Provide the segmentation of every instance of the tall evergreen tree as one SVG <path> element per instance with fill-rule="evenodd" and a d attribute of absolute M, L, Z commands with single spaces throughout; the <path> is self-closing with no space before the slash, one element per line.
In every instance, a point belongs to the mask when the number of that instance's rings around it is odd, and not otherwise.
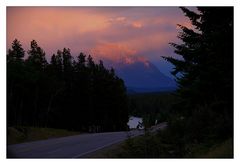
<path fill-rule="evenodd" d="M 194 30 L 181 25 L 177 25 L 182 29 L 178 36 L 183 42 L 182 44 L 170 43 L 175 49 L 175 53 L 181 56 L 183 60 L 179 60 L 172 57 L 163 57 L 175 66 L 173 73 L 176 77 L 180 88 L 179 92 L 188 93 L 188 90 L 192 95 L 189 97 L 193 97 L 193 90 L 190 90 L 196 88 L 200 90 L 196 93 L 199 101 L 206 100 L 211 100 L 219 96 L 223 96 L 220 91 L 219 93 L 220 85 L 223 90 L 226 86 L 231 87 L 227 91 L 231 94 L 227 96 L 231 98 L 233 79 L 233 8 L 223 8 L 219 7 L 215 8 L 205 8 L 202 7 L 198 8 L 198 13 L 191 11 L 186 8 L 181 8 L 186 15 L 191 21 L 195 28 Z M 227 79 L 228 84 L 220 84 Z M 201 99 L 199 99 L 199 92 L 202 93 Z M 205 90 L 200 89 L 201 85 Z M 220 77 L 224 75 L 225 77 Z"/>
<path fill-rule="evenodd" d="M 32 40 L 30 46 L 30 50 L 28 52 L 29 56 L 27 60 L 27 62 L 33 66 L 38 68 L 39 69 L 44 69 L 46 67 L 47 63 L 45 56 L 45 53 L 42 48 L 38 46 L 37 42 L 34 40 Z"/>
<path fill-rule="evenodd" d="M 63 65 L 63 71 L 65 72 L 69 72 L 71 70 L 72 64 L 72 57 L 70 51 L 70 49 L 68 49 L 64 48 L 62 52 L 62 57 L 63 61 L 62 59 Z"/>
<path fill-rule="evenodd" d="M 7 62 L 18 61 L 22 61 L 24 57 L 25 53 L 24 49 L 23 49 L 21 44 L 19 40 L 15 39 L 12 44 L 12 49 L 9 49 L 8 51 L 7 58 Z"/>
<path fill-rule="evenodd" d="M 22 123 L 22 116 L 24 93 L 24 82 L 26 78 L 26 74 L 25 69 L 23 58 L 24 58 L 25 52 L 20 42 L 16 39 L 15 39 L 12 44 L 12 48 L 8 50 L 7 59 L 7 105 L 8 109 L 7 114 L 8 125 L 14 125 L 12 124 L 21 125 Z"/>
<path fill-rule="evenodd" d="M 198 11 L 194 12 L 182 7 L 181 9 L 190 20 L 194 28 L 185 27 L 187 26 L 178 25 L 181 31 L 177 37 L 183 42 L 179 44 L 173 43 L 170 44 L 175 48 L 175 53 L 181 57 L 177 59 L 172 57 L 162 57 L 174 65 L 174 69 L 171 73 L 175 76 L 179 86 L 177 93 L 181 99 L 180 106 L 175 107 L 176 111 L 188 119 L 190 129 L 189 132 L 196 135 L 203 136 L 211 133 L 218 138 L 231 137 L 233 129 L 232 121 L 233 119 L 233 43 L 233 7 L 197 7 Z M 205 122 L 202 121 L 204 117 Z"/>
<path fill-rule="evenodd" d="M 78 65 L 81 67 L 85 66 L 86 60 L 86 55 L 85 55 L 81 52 L 77 58 L 78 60 Z"/>

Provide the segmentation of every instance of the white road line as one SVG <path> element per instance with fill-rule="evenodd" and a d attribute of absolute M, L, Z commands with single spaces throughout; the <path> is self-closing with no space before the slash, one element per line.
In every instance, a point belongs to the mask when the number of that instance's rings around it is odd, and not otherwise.
<path fill-rule="evenodd" d="M 127 139 L 120 139 L 122 140 L 118 140 L 111 143 L 109 143 L 105 145 L 94 149 L 83 153 L 77 155 L 72 157 L 73 158 L 78 158 L 82 156 L 96 151 L 102 149 L 106 147 L 114 144 L 125 140 Z"/>
<path fill-rule="evenodd" d="M 112 142 L 100 147 L 94 149 L 83 153 L 77 155 L 71 158 L 78 158 L 85 155 L 96 151 L 104 148 L 117 143 L 123 141 L 127 139 L 128 138 L 126 135 L 126 138 L 119 140 L 115 140 L 117 141 Z M 130 135 L 130 137 L 134 137 L 142 135 L 144 133 L 139 133 L 141 134 Z"/>

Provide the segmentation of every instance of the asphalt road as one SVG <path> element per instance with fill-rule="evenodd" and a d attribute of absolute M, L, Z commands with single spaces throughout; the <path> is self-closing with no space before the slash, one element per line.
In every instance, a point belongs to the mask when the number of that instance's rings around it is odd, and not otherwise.
<path fill-rule="evenodd" d="M 78 158 L 90 153 L 111 145 L 125 140 L 130 137 L 138 136 L 144 134 L 144 130 L 133 130 L 135 131 L 123 132 L 118 132 L 100 133 L 88 134 L 84 134 L 73 136 L 59 138 L 32 142 L 11 145 L 7 146 L 8 152 L 7 158 Z"/>

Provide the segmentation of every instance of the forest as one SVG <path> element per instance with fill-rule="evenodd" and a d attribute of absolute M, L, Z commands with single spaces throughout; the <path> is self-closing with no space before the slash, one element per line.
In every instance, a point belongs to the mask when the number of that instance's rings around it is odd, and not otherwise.
<path fill-rule="evenodd" d="M 42 127 L 61 128 L 76 131 L 94 132 L 127 130 L 128 112 L 128 108 L 126 91 L 123 80 L 116 76 L 114 69 L 106 69 L 101 61 L 97 65 L 89 54 L 89 57 L 82 53 L 77 56 L 77 60 L 74 60 L 69 49 L 58 50 L 56 54 L 53 54 L 49 63 L 47 62 L 44 50 L 39 46 L 35 40 L 31 41 L 30 48 L 27 52 L 28 56 L 25 56 L 25 52 L 19 40 L 15 39 L 12 44 L 12 48 L 8 50 L 7 59 L 7 126 L 25 126 Z"/>
<path fill-rule="evenodd" d="M 199 150 L 206 152 L 210 147 L 225 143 L 231 150 L 226 157 L 233 157 L 233 119 L 234 111 L 233 94 L 234 88 L 233 79 L 233 7 L 198 7 L 195 12 L 181 6 L 184 15 L 190 20 L 192 27 L 187 27 L 179 24 L 178 27 L 180 31 L 177 37 L 182 42 L 176 43 L 170 43 L 178 57 L 162 56 L 162 58 L 173 65 L 172 75 L 174 76 L 178 86 L 177 90 L 171 93 L 128 94 L 123 80 L 116 75 L 114 69 L 107 69 L 101 60 L 96 64 L 91 56 L 80 53 L 75 61 L 69 49 L 58 50 L 56 54 L 53 54 L 49 63 L 47 62 L 44 51 L 35 40 L 31 41 L 30 48 L 27 52 L 27 58 L 21 44 L 17 39 L 13 41 L 12 48 L 8 50 L 7 57 L 7 126 L 26 126 L 60 128 L 76 131 L 91 132 L 119 131 L 128 130 L 127 123 L 129 115 L 143 116 L 145 126 L 154 125 L 156 120 L 169 123 L 166 129 L 154 135 L 145 134 L 137 140 L 131 139 L 124 144 L 124 151 L 118 154 L 119 157 L 175 157 L 199 157 Z"/>

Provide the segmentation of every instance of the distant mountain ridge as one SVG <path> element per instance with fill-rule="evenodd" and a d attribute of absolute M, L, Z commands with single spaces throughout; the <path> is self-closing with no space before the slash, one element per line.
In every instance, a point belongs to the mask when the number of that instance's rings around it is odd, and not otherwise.
<path fill-rule="evenodd" d="M 127 87 L 128 91 L 132 93 L 137 92 L 135 93 L 144 92 L 167 91 L 172 91 L 176 89 L 176 83 L 174 80 L 160 72 L 158 68 L 150 62 L 145 63 L 140 61 L 137 61 L 133 63 L 127 64 L 129 63 L 120 62 L 116 62 L 114 63 L 110 61 L 104 61 L 107 67 L 108 66 L 113 67 L 115 70 L 117 75 L 124 80 L 125 84 Z"/>
<path fill-rule="evenodd" d="M 143 93 L 147 93 L 162 92 L 171 92 L 176 90 L 176 87 L 171 87 L 155 88 L 141 88 L 131 87 L 127 87 L 127 93 L 130 94 Z"/>

